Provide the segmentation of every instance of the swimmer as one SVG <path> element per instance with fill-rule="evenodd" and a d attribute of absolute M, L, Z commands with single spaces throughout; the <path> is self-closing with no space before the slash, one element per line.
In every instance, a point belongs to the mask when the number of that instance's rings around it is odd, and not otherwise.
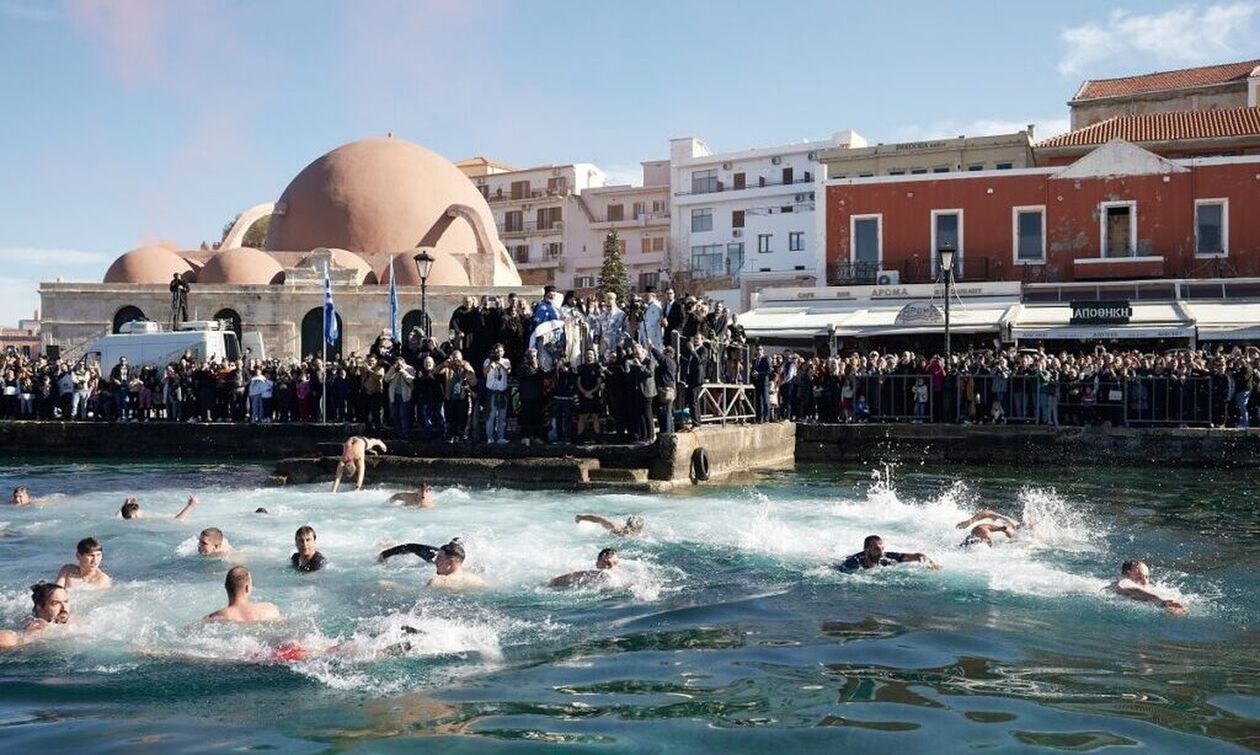
<path fill-rule="evenodd" d="M 259 507 L 255 509 L 254 514 L 265 515 L 269 514 L 269 511 L 264 507 Z"/>
<path fill-rule="evenodd" d="M 418 491 L 414 492 L 400 492 L 395 494 L 388 499 L 387 503 L 399 503 L 405 506 L 424 508 L 432 508 L 435 504 L 433 499 L 431 486 L 426 483 L 421 485 Z"/>
<path fill-rule="evenodd" d="M 587 585 L 607 581 L 619 563 L 619 559 L 614 548 L 605 548 L 598 553 L 595 570 L 581 570 L 555 577 L 548 582 L 549 586 L 555 588 L 564 588 Z"/>
<path fill-rule="evenodd" d="M 342 455 L 338 463 L 332 486 L 332 492 L 337 492 L 343 475 L 353 471 L 356 475 L 356 481 L 355 490 L 362 489 L 366 468 L 365 456 L 372 451 L 386 452 L 387 448 L 384 442 L 378 439 L 357 436 L 353 436 L 345 442 Z"/>
<path fill-rule="evenodd" d="M 103 551 L 100 541 L 93 537 L 88 537 L 79 541 L 76 550 L 76 556 L 77 564 L 65 564 L 59 571 L 55 579 L 55 585 L 68 588 L 76 582 L 81 582 L 98 587 L 109 587 L 112 582 L 110 577 L 99 568 L 103 559 Z"/>
<path fill-rule="evenodd" d="M 574 519 L 575 523 L 588 522 L 599 524 L 614 535 L 626 537 L 636 536 L 642 533 L 645 522 L 643 516 L 635 515 L 627 517 L 624 524 L 617 524 L 604 517 L 591 514 L 577 514 Z"/>
<path fill-rule="evenodd" d="M 384 561 L 391 557 L 405 553 L 410 553 L 435 564 L 437 574 L 428 583 L 429 587 L 454 590 L 486 587 L 487 583 L 482 579 L 463 570 L 463 565 L 466 555 L 459 538 L 454 538 L 448 543 L 438 548 L 421 544 L 409 543 L 393 547 L 381 552 L 377 560 Z"/>
<path fill-rule="evenodd" d="M 120 509 L 120 516 L 124 519 L 138 519 L 142 518 L 142 511 L 137 499 L 135 496 L 129 496 L 124 501 Z M 185 505 L 173 518 L 177 520 L 182 520 L 186 519 L 199 502 L 195 495 L 189 498 Z"/>
<path fill-rule="evenodd" d="M 228 595 L 228 602 L 227 606 L 206 616 L 200 623 L 221 622 L 248 623 L 281 620 L 280 610 L 274 604 L 263 602 L 255 603 L 250 600 L 252 592 L 252 578 L 248 567 L 237 565 L 228 570 L 225 580 L 225 589 Z"/>
<path fill-rule="evenodd" d="M 291 565 L 300 572 L 313 572 L 322 569 L 326 564 L 326 558 L 316 550 L 316 542 L 317 538 L 315 530 L 311 526 L 307 525 L 301 527 L 296 531 L 294 540 L 296 551 L 291 557 Z"/>
<path fill-rule="evenodd" d="M 29 490 L 26 486 L 18 486 L 13 489 L 10 503 L 15 506 L 23 507 L 32 505 L 40 501 L 31 498 Z"/>
<path fill-rule="evenodd" d="M 1109 585 L 1107 589 L 1119 595 L 1145 602 L 1158 603 L 1173 615 L 1185 615 L 1188 611 L 1183 604 L 1175 600 L 1163 598 L 1151 590 L 1150 572 L 1149 567 L 1141 560 L 1126 560 L 1121 566 L 1121 577 Z"/>
<path fill-rule="evenodd" d="M 972 527 L 969 534 L 962 543 L 962 548 L 982 543 L 993 546 L 994 542 L 991 536 L 995 533 L 1002 533 L 1009 539 L 1015 537 L 1015 531 L 1022 527 L 1019 522 L 1007 516 L 988 510 L 981 510 L 966 520 L 956 525 L 957 530 Z M 991 520 L 997 523 L 976 523 L 983 520 Z"/>
<path fill-rule="evenodd" d="M 31 587 L 33 607 L 32 617 L 22 631 L 0 630 L 0 649 L 9 649 L 26 644 L 34 640 L 36 634 L 53 624 L 66 624 L 70 618 L 69 608 L 68 591 L 62 586 L 53 583 L 41 582 Z"/>
<path fill-rule="evenodd" d="M 922 553 L 902 553 L 886 551 L 881 536 L 871 535 L 864 539 L 863 551 L 852 555 L 839 564 L 832 567 L 844 573 L 851 573 L 868 568 L 890 566 L 895 563 L 914 562 L 921 562 L 933 569 L 940 569 L 939 565 Z"/>
<path fill-rule="evenodd" d="M 211 527 L 202 530 L 198 537 L 197 546 L 198 554 L 204 556 L 213 556 L 222 557 L 228 555 L 231 549 L 230 543 L 226 539 L 224 533 L 219 528 Z"/>

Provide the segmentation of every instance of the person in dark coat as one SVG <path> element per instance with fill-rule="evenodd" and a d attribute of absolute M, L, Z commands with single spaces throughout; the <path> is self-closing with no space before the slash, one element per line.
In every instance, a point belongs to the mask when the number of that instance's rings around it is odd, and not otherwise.
<path fill-rule="evenodd" d="M 691 414 L 691 427 L 698 427 L 700 422 L 700 396 L 701 388 L 706 380 L 706 368 L 709 358 L 709 349 L 704 343 L 702 336 L 696 334 L 684 343 L 680 369 L 682 381 L 686 387 L 686 404 Z"/>
<path fill-rule="evenodd" d="M 657 391 L 657 407 L 659 422 L 659 432 L 664 433 L 671 433 L 675 432 L 674 421 L 674 402 L 676 398 L 678 379 L 678 366 L 673 346 L 667 346 L 662 350 L 658 350 L 653 347 L 652 354 L 656 362 L 655 376 Z"/>
<path fill-rule="evenodd" d="M 539 365 L 538 352 L 534 349 L 530 349 L 525 352 L 524 360 L 519 372 L 518 393 L 520 401 L 519 420 L 522 439 L 526 446 L 535 441 L 546 441 L 546 435 L 544 423 L 545 389 L 544 381 L 546 374 Z"/>
<path fill-rule="evenodd" d="M 627 375 L 628 391 L 627 403 L 628 411 L 627 424 L 633 424 L 636 439 L 643 442 L 655 441 L 656 430 L 653 418 L 653 403 L 657 396 L 656 377 L 657 362 L 644 346 L 636 344 L 626 360 L 625 367 Z"/>

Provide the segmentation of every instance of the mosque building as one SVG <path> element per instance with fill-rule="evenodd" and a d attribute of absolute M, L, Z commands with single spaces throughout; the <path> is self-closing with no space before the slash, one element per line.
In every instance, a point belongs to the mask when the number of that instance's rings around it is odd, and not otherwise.
<path fill-rule="evenodd" d="M 420 274 L 412 257 L 422 248 L 436 258 L 426 281 L 428 311 L 437 337 L 444 338 L 450 314 L 467 295 L 516 293 L 532 301 L 542 292 L 539 286 L 522 286 L 520 275 L 499 237 L 488 202 L 456 165 L 424 147 L 393 137 L 366 139 L 343 145 L 316 159 L 294 177 L 275 202 L 258 205 L 241 214 L 217 250 L 182 250 L 171 244 L 144 246 L 126 252 L 110 265 L 101 282 L 47 282 L 40 285 L 43 343 L 64 358 L 78 358 L 94 340 L 136 319 L 169 323 L 171 313 L 170 283 L 176 274 L 189 283 L 188 319 L 230 321 L 236 332 L 259 332 L 268 357 L 292 359 L 323 350 L 323 272 L 328 269 L 341 335 L 328 354 L 365 353 L 375 338 L 390 325 L 390 279 L 395 278 L 403 333 L 422 323 Z M 263 218 L 269 218 L 265 243 L 261 249 L 242 246 L 247 231 Z"/>

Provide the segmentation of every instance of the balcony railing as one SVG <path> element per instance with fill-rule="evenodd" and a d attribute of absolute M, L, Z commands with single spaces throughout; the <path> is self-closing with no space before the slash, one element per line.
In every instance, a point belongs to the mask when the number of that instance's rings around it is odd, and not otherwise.
<path fill-rule="evenodd" d="M 669 211 L 662 211 L 660 212 L 643 212 L 636 216 L 624 216 L 617 218 L 610 218 L 606 215 L 598 216 L 594 216 L 593 222 L 598 223 L 614 223 L 645 224 L 660 220 L 667 220 L 671 217 Z"/>
<path fill-rule="evenodd" d="M 727 192 L 781 186 L 791 186 L 815 183 L 812 174 L 808 178 L 804 177 L 785 182 L 781 180 L 772 180 L 759 177 L 753 181 L 746 181 L 743 186 L 726 185 L 725 181 L 717 181 L 712 188 L 703 189 L 698 191 L 683 191 L 675 192 L 675 196 L 685 196 Z"/>
<path fill-rule="evenodd" d="M 897 272 L 900 284 L 932 283 L 940 279 L 940 268 L 935 260 L 913 257 L 898 264 L 888 261 L 883 263 L 871 262 L 833 262 L 828 265 L 828 285 L 874 285 L 878 283 L 880 270 Z M 955 279 L 959 281 L 987 281 L 999 279 L 1000 266 L 994 264 L 990 258 L 975 256 L 955 263 Z"/>
<path fill-rule="evenodd" d="M 520 223 L 501 223 L 497 224 L 498 232 L 502 235 L 541 233 L 559 232 L 563 230 L 563 221 L 553 221 L 549 223 L 540 224 L 535 221 L 523 221 Z"/>
<path fill-rule="evenodd" d="M 513 201 L 527 201 L 533 199 L 538 199 L 567 196 L 571 190 L 566 186 L 546 189 L 532 189 L 525 193 L 516 193 L 499 191 L 491 192 L 485 195 L 488 202 L 493 203 Z"/>

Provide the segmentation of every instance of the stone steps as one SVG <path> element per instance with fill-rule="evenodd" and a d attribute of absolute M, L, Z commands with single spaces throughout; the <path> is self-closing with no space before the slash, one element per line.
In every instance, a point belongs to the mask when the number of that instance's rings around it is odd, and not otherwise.
<path fill-rule="evenodd" d="M 646 483 L 648 479 L 648 470 L 641 468 L 607 468 L 601 467 L 588 469 L 588 479 L 592 482 L 611 483 Z"/>

